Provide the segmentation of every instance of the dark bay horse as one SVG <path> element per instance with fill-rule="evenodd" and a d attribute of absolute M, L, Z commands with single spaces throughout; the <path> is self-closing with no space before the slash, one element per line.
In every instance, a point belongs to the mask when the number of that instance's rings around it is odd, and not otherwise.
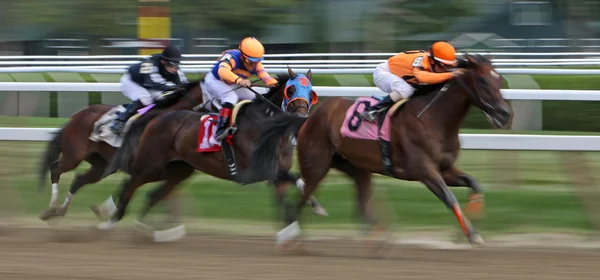
<path fill-rule="evenodd" d="M 304 191 L 294 213 L 285 213 L 294 221 L 278 233 L 278 244 L 283 244 L 301 234 L 297 217 L 305 203 L 306 198 L 312 194 L 331 168 L 337 168 L 354 180 L 357 192 L 359 212 L 364 220 L 373 227 L 379 224 L 368 209 L 367 202 L 371 194 L 372 173 L 382 174 L 404 180 L 420 181 L 448 207 L 455 216 L 462 230 L 472 244 L 483 243 L 483 240 L 470 220 L 479 220 L 483 202 L 482 188 L 473 177 L 458 169 L 455 164 L 460 149 L 459 129 L 471 105 L 480 108 L 494 126 L 502 127 L 509 121 L 513 113 L 500 91 L 503 79 L 496 71 L 488 58 L 478 55 L 466 54 L 457 67 L 465 69 L 464 75 L 439 86 L 430 93 L 416 94 L 395 111 L 390 110 L 388 131 L 390 137 L 388 141 L 376 137 L 370 141 L 342 136 L 343 125 L 363 127 L 368 122 L 357 118 L 357 111 L 347 111 L 357 103 L 343 98 L 326 99 L 307 119 L 287 114 L 276 115 L 266 121 L 252 158 L 251 168 L 266 178 L 272 178 L 278 158 L 273 144 L 297 133 L 297 150 L 302 177 L 306 183 Z M 462 211 L 457 200 L 447 186 L 464 186 L 472 189 L 465 215 Z M 355 112 L 350 122 L 345 122 L 347 112 Z M 379 116 L 378 120 L 383 122 L 384 116 Z"/>
<path fill-rule="evenodd" d="M 103 174 L 111 161 L 117 149 L 103 141 L 96 142 L 89 139 L 94 129 L 94 125 L 102 116 L 116 106 L 97 104 L 88 107 L 74 114 L 66 124 L 57 132 L 49 143 L 41 160 L 39 172 L 39 186 L 41 190 L 44 186 L 48 170 L 51 174 L 52 192 L 49 208 L 40 215 L 40 219 L 47 220 L 53 217 L 64 216 L 77 191 L 85 185 L 95 183 L 102 179 Z M 202 92 L 199 81 L 190 83 L 179 91 L 173 92 L 171 96 L 181 96 L 177 99 L 163 100 L 161 106 L 156 107 L 133 122 L 129 131 L 143 130 L 144 126 L 155 116 L 163 112 L 179 110 L 191 110 L 196 106 L 202 103 Z M 85 173 L 76 175 L 70 186 L 68 195 L 60 207 L 57 202 L 59 189 L 58 185 L 61 175 L 78 167 L 83 161 L 87 161 L 92 167 Z"/>
<path fill-rule="evenodd" d="M 287 112 L 291 112 L 302 117 L 307 117 L 311 106 L 318 99 L 310 84 L 311 70 L 305 75 L 298 75 L 288 68 L 289 77 L 285 75 L 278 76 L 279 86 L 270 90 L 261 98 L 238 103 L 231 119 L 238 131 L 231 139 L 222 141 L 222 149 L 226 150 L 225 146 L 231 147 L 234 160 L 225 156 L 223 152 L 197 152 L 199 133 L 202 121 L 209 121 L 209 114 L 187 111 L 171 112 L 153 119 L 143 132 L 138 147 L 129 147 L 122 145 L 106 173 L 117 169 L 126 170 L 132 176 L 121 185 L 117 206 L 117 211 L 110 220 L 99 225 L 98 229 L 110 229 L 125 216 L 127 207 L 136 190 L 144 184 L 160 180 L 165 182 L 150 192 L 144 209 L 139 213 L 138 222 L 142 222 L 150 209 L 175 189 L 175 187 L 191 176 L 196 169 L 215 177 L 245 184 L 266 180 L 245 172 L 248 166 L 256 138 L 264 121 L 272 116 L 283 113 L 280 108 Z M 277 174 L 272 181 L 282 180 L 281 175 L 291 169 L 293 149 L 288 138 L 276 144 L 282 148 L 278 154 L 281 163 L 277 166 Z M 283 200 L 283 194 L 280 187 L 275 189 L 279 206 Z M 119 162 L 120 153 L 132 153 L 127 161 Z M 306 198 L 312 203 L 317 201 L 312 196 Z M 232 171 L 231 165 L 238 166 Z"/>

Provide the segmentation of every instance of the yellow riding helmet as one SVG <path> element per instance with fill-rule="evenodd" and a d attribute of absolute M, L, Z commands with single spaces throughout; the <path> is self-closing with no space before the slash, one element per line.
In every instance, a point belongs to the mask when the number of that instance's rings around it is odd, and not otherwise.
<path fill-rule="evenodd" d="M 243 55 L 247 57 L 250 61 L 255 62 L 263 61 L 263 57 L 265 52 L 264 47 L 256 38 L 252 37 L 247 37 L 242 40 L 239 45 L 239 49 Z"/>
<path fill-rule="evenodd" d="M 438 41 L 433 44 L 430 50 L 430 54 L 433 59 L 443 64 L 447 65 L 456 66 L 457 64 L 455 48 L 447 42 L 442 41 Z"/>

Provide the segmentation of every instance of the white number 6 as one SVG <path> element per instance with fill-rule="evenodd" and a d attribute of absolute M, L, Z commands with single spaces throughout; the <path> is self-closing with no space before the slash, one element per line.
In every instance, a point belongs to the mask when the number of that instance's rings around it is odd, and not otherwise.
<path fill-rule="evenodd" d="M 140 68 L 140 73 L 143 74 L 147 74 L 152 73 L 153 66 L 152 63 L 143 63 Z"/>

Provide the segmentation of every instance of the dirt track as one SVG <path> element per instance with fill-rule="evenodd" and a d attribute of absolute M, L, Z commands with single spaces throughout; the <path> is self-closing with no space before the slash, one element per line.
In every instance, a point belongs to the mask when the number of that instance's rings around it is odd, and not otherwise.
<path fill-rule="evenodd" d="M 305 247 L 304 253 L 283 253 L 275 249 L 272 240 L 248 237 L 189 236 L 175 243 L 151 244 L 140 241 L 139 235 L 121 230 L 91 241 L 90 232 L 83 230 L 67 233 L 44 229 L 9 228 L 0 235 L 0 279 L 174 279 L 462 279 L 600 279 L 600 250 L 569 250 L 489 248 L 463 250 L 459 249 L 427 249 L 404 245 L 393 245 L 386 258 L 378 258 L 362 243 L 347 241 L 309 241 Z M 74 235 L 86 238 L 73 240 Z"/>

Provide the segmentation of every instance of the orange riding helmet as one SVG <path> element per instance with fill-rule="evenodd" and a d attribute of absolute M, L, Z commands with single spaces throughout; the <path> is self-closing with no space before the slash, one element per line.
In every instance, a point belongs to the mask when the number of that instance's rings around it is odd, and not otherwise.
<path fill-rule="evenodd" d="M 430 52 L 430 57 L 439 62 L 445 65 L 456 66 L 457 64 L 455 48 L 447 42 L 442 41 L 438 41 L 433 44 L 430 49 L 429 54 Z"/>
<path fill-rule="evenodd" d="M 239 45 L 239 49 L 244 56 L 249 60 L 253 62 L 258 62 L 262 61 L 265 51 L 264 46 L 256 38 L 252 37 L 247 37 L 241 41 Z"/>

